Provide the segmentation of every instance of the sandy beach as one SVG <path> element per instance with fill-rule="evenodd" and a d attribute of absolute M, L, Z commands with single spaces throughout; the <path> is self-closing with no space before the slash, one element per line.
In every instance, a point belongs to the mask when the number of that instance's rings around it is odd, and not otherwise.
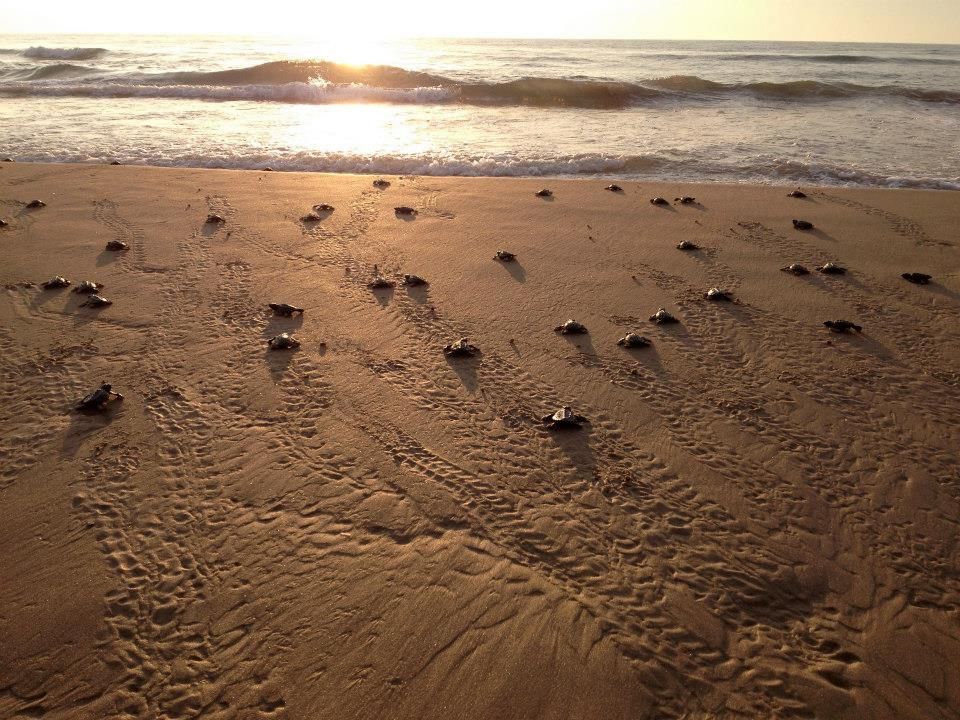
<path fill-rule="evenodd" d="M 960 194 L 938 191 L 810 188 L 806 199 L 789 198 L 785 187 L 646 184 L 620 180 L 624 193 L 605 192 L 606 181 L 395 177 L 380 191 L 371 176 L 3 163 L 0 175 L 0 410 L 0 718 L 399 718 L 723 718 L 960 718 Z M 125 397 L 97 415 L 73 412 L 75 402 L 106 381 Z M 590 420 L 580 431 L 552 432 L 539 419 L 566 404 Z M 94 311 L 71 288 L 84 279 L 99 283 L 112 305 Z M 443 346 L 464 336 L 481 349 L 474 358 L 445 358 Z M 267 340 L 285 331 L 302 342 L 297 351 L 268 351 Z M 271 315 L 268 302 L 288 302 L 306 310 L 290 319 Z M 616 344 L 629 331 L 648 337 L 652 345 L 631 351 Z M 862 325 L 862 332 L 832 333 L 822 323 L 840 318 Z M 336 208 L 318 223 L 299 220 L 317 202 Z M 563 337 L 553 328 L 570 317 L 590 333 Z M 709 302 L 702 295 L 713 286 L 731 292 L 734 302 Z M 647 319 L 662 306 L 680 322 L 658 326 Z M 366 287 L 378 273 L 398 284 L 382 292 Z M 38 286 L 58 274 L 74 284 L 59 291 Z M 932 274 L 929 285 L 907 283 L 904 271 Z M 403 273 L 422 275 L 430 285 L 407 289 Z M 842 276 L 816 272 L 827 261 L 848 269 Z M 779 270 L 793 262 L 812 270 L 801 277 Z M 501 248 L 517 254 L 514 264 L 492 259 Z M 128 243 L 125 253 L 103 250 L 110 239 Z M 797 232 L 790 220 L 808 219 L 816 229 Z M 393 213 L 402 204 L 419 211 L 410 219 Z"/>

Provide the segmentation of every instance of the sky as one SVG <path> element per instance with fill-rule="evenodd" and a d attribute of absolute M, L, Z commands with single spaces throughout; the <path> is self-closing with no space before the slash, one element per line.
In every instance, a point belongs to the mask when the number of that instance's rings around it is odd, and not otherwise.
<path fill-rule="evenodd" d="M 260 3 L 216 0 L 162 0 L 156 3 L 139 0 L 43 0 L 42 4 L 15 0 L 0 0 L 0 33 L 158 33 L 255 35 L 260 34 L 323 37 L 450 37 L 702 39 L 960 43 L 960 0 L 336 0 L 272 0 Z"/>

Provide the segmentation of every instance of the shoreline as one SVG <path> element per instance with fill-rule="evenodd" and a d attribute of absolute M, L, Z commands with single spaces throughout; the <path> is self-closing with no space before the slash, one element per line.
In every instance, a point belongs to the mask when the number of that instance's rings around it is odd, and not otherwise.
<path fill-rule="evenodd" d="M 604 191 L 609 179 L 385 177 L 392 185 L 377 191 L 368 175 L 0 162 L 0 351 L 0 688 L 0 715 L 58 718 L 179 715 L 335 718 L 612 718 L 788 716 L 919 720 L 960 714 L 960 582 L 956 444 L 960 415 L 960 208 L 952 195 L 932 191 L 803 186 L 809 198 L 789 199 L 786 186 L 619 182 L 625 193 Z M 77 293 L 37 286 L 55 275 L 98 282 L 113 305 L 93 311 Z M 125 396 L 100 415 L 73 412 L 74 403 L 105 381 Z M 565 404 L 589 420 L 579 431 L 553 432 L 540 419 Z M 442 347 L 464 336 L 481 350 L 475 358 L 447 358 Z M 269 351 L 267 340 L 286 331 L 302 342 L 296 352 Z M 588 334 L 562 336 L 553 329 L 570 317 L 587 325 Z M 822 323 L 840 318 L 862 325 L 862 332 L 832 333 Z M 628 332 L 642 333 L 652 345 L 628 350 L 616 342 Z M 271 301 L 305 308 L 292 318 L 271 315 Z M 647 319 L 661 306 L 681 322 L 658 326 Z M 334 207 L 316 223 L 300 219 L 320 202 Z M 711 286 L 731 292 L 732 303 L 705 300 Z M 930 285 L 907 283 L 902 272 L 929 272 Z M 848 269 L 843 276 L 816 272 L 827 261 Z M 409 272 L 428 279 L 425 288 L 402 285 Z M 780 271 L 791 262 L 812 270 L 803 277 Z M 517 254 L 514 264 L 492 259 L 501 248 Z M 377 275 L 396 282 L 393 288 L 368 288 Z M 812 232 L 794 230 L 795 218 L 813 222 Z M 104 250 L 113 239 L 127 243 L 124 253 Z"/>

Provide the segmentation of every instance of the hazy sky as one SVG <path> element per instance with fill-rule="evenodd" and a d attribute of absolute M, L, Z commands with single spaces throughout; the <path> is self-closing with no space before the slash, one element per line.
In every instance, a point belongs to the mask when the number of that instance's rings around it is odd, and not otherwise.
<path fill-rule="evenodd" d="M 104 33 L 267 34 L 311 35 L 315 39 L 372 36 L 678 38 L 784 40 L 817 40 L 960 43 L 960 0 L 335 0 L 271 0 L 264 2 L 193 0 L 93 0 L 44 0 L 36 4 L 25 0 L 0 0 L 0 32 L 45 33 Z"/>

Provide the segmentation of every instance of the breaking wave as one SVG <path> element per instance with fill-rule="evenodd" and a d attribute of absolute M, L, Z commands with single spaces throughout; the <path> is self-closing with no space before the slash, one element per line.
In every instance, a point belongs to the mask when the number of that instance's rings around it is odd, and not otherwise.
<path fill-rule="evenodd" d="M 354 66 L 328 62 L 275 61 L 241 69 L 210 72 L 139 73 L 120 76 L 89 76 L 89 70 L 67 65 L 48 66 L 27 77 L 0 77 L 0 93 L 10 95 L 189 98 L 222 101 L 240 100 L 297 103 L 378 102 L 433 104 L 454 102 L 484 105 L 593 108 L 624 108 L 658 101 L 705 102 L 743 95 L 768 100 L 807 102 L 865 97 L 890 97 L 923 102 L 960 104 L 960 92 L 891 85 L 877 86 L 810 80 L 771 82 L 720 83 L 696 76 L 680 75 L 635 82 L 535 77 L 501 82 L 464 83 L 443 76 L 390 66 Z"/>
<path fill-rule="evenodd" d="M 106 48 L 86 48 L 82 47 L 72 48 L 50 48 L 42 46 L 36 46 L 25 49 L 21 53 L 24 57 L 42 59 L 83 60 L 87 60 L 95 58 L 107 52 Z"/>

